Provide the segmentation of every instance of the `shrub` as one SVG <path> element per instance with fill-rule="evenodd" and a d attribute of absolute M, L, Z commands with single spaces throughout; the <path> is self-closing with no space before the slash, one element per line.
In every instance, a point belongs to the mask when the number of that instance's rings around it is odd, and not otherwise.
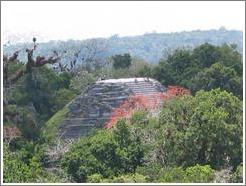
<path fill-rule="evenodd" d="M 243 167 L 244 166 L 240 165 L 239 166 L 238 165 L 236 170 L 232 175 L 230 181 L 234 183 L 242 183 L 243 181 Z"/>
<path fill-rule="evenodd" d="M 64 168 L 69 175 L 71 175 L 76 182 L 83 182 L 87 181 L 88 177 L 96 173 L 100 174 L 105 178 L 116 176 L 122 174 L 131 173 L 135 173 L 136 167 L 142 164 L 143 156 L 143 148 L 139 139 L 131 134 L 130 130 L 129 130 L 124 121 L 120 121 L 112 131 L 108 130 L 101 130 L 94 133 L 94 135 L 82 138 L 72 145 L 71 149 L 66 153 L 61 162 L 62 167 Z M 100 179 L 95 175 L 89 178 L 92 179 Z"/>
<path fill-rule="evenodd" d="M 102 180 L 102 182 L 107 183 L 145 183 L 146 181 L 145 176 L 135 173 L 137 174 L 131 174 L 121 175 L 117 177 L 114 177 L 110 179 L 106 179 Z"/>
<path fill-rule="evenodd" d="M 10 151 L 8 147 L 4 144 L 4 149 L 3 170 L 3 179 L 4 183 L 20 183 L 31 182 L 35 182 L 37 179 L 42 173 L 41 165 L 40 164 L 38 155 L 34 156 L 32 152 L 27 152 L 26 150 L 28 149 L 23 149 L 13 152 Z"/>
<path fill-rule="evenodd" d="M 202 183 L 207 183 L 212 181 L 213 180 L 215 171 L 208 165 L 206 165 L 202 166 L 197 164 L 197 165 L 192 167 L 188 167 L 185 171 L 186 175 L 185 182 Z"/>
<path fill-rule="evenodd" d="M 135 111 L 132 116 L 130 120 L 131 125 L 132 124 L 136 124 L 139 125 L 148 124 L 147 112 L 145 111 Z"/>
<path fill-rule="evenodd" d="M 160 177 L 159 181 L 165 183 L 169 183 L 173 182 L 176 183 L 180 183 L 185 182 L 185 172 L 182 168 L 178 167 L 173 167 L 175 168 L 172 168 L 165 170 L 164 175 Z"/>
<path fill-rule="evenodd" d="M 176 183 L 207 183 L 212 181 L 214 177 L 214 170 L 209 167 L 211 166 L 207 165 L 203 166 L 199 165 L 195 165 L 197 166 L 189 167 L 186 169 L 185 170 L 180 167 L 176 167 L 168 169 L 164 171 L 164 175 L 160 177 L 160 182 L 171 183 L 171 182 Z"/>
<path fill-rule="evenodd" d="M 150 163 L 149 163 L 143 166 L 138 166 L 137 171 L 136 169 L 136 173 L 140 174 L 141 175 L 145 176 L 146 181 L 149 182 L 154 182 L 154 183 L 158 182 L 159 177 L 164 174 L 164 169 L 162 165 L 160 163 L 156 162 L 152 162 Z"/>
<path fill-rule="evenodd" d="M 93 174 L 89 176 L 88 175 L 87 182 L 92 183 L 101 183 L 103 180 L 103 176 L 100 174 L 97 173 Z"/>

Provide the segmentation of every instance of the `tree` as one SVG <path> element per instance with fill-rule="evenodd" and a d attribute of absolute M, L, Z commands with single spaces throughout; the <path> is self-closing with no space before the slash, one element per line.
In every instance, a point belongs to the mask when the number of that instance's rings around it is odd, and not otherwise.
<path fill-rule="evenodd" d="M 193 94 L 194 94 L 201 89 L 207 90 L 211 90 L 216 88 L 220 88 L 231 92 L 235 95 L 242 99 L 242 71 L 243 73 L 242 64 L 242 58 L 240 54 L 235 49 L 232 45 L 225 44 L 221 46 L 216 46 L 206 43 L 197 47 L 192 51 L 185 49 L 181 49 L 175 50 L 173 54 L 169 55 L 167 59 L 162 59 L 158 65 L 154 67 L 152 73 L 153 77 L 160 81 L 160 82 L 166 86 L 171 85 L 179 85 L 191 89 Z"/>
<path fill-rule="evenodd" d="M 176 74 L 180 74 L 184 73 L 185 69 L 190 66 L 191 60 L 191 55 L 189 50 L 181 49 L 177 49 L 179 50 L 175 50 L 173 54 L 168 56 L 167 60 L 166 62 L 171 65 L 175 73 Z"/>
<path fill-rule="evenodd" d="M 84 137 L 80 139 L 77 143 L 73 144 L 70 149 L 63 157 L 61 161 L 61 165 L 64 170 L 72 177 L 74 181 L 79 182 L 86 182 L 88 176 L 93 174 L 95 173 L 99 173 L 103 175 L 105 177 L 110 175 L 107 175 L 111 173 L 112 172 L 107 172 L 107 168 L 102 165 L 92 154 L 90 148 L 91 145 L 97 145 L 95 144 L 91 144 L 89 138 Z"/>
<path fill-rule="evenodd" d="M 223 64 L 219 63 L 215 63 L 209 68 L 207 68 L 197 74 L 192 83 L 191 88 L 192 91 L 195 92 L 202 89 L 205 90 L 210 90 L 216 87 L 219 87 L 224 90 L 231 91 L 237 96 L 241 98 L 242 100 L 243 85 L 242 80 L 243 82 L 242 77 L 238 76 L 236 72 L 233 68 L 224 66 Z"/>
<path fill-rule="evenodd" d="M 22 136 L 26 138 L 27 139 L 32 140 L 30 139 L 36 140 L 39 138 L 40 128 L 40 127 L 37 121 L 37 117 L 35 116 L 36 112 L 31 112 L 30 109 L 24 107 L 20 107 L 18 110 L 17 116 L 18 118 L 17 122 L 15 123 L 17 127 L 18 127 L 22 134 Z"/>
<path fill-rule="evenodd" d="M 127 54 L 127 53 L 123 55 L 118 55 L 112 56 L 113 62 L 113 66 L 115 69 L 124 68 L 129 68 L 131 64 L 131 59 L 132 61 L 130 54 Z"/>
<path fill-rule="evenodd" d="M 11 57 L 4 56 L 3 60 L 4 66 L 4 75 L 5 81 L 4 79 L 5 84 L 9 84 L 8 83 L 12 84 L 16 83 L 17 80 L 25 74 L 27 73 L 31 73 L 33 68 L 36 67 L 40 67 L 45 65 L 46 64 L 52 64 L 57 63 L 60 59 L 58 56 L 58 55 L 55 51 L 53 56 L 46 58 L 43 56 L 37 56 L 35 60 L 33 58 L 33 53 L 37 46 L 36 43 L 36 38 L 33 38 L 34 45 L 32 49 L 26 49 L 27 57 L 28 60 L 24 68 L 19 69 L 16 73 L 9 77 L 8 68 L 9 63 L 10 63 L 16 60 L 18 56 L 19 52 L 20 51 L 16 51 Z"/>
<path fill-rule="evenodd" d="M 160 144 L 158 158 L 163 165 L 168 166 L 176 165 L 185 167 L 194 165 L 198 163 L 202 165 L 209 164 L 213 168 L 222 168 L 226 166 L 231 166 L 236 167 L 242 160 L 242 104 L 238 98 L 227 92 L 217 89 L 209 92 L 199 91 L 195 97 L 188 96 L 175 99 L 165 103 L 161 116 L 161 120 L 160 123 L 162 132 L 160 133 L 159 140 Z"/>
<path fill-rule="evenodd" d="M 116 154 L 120 157 L 118 160 L 118 165 L 124 173 L 131 172 L 135 172 L 137 167 L 143 163 L 144 152 L 143 147 L 141 143 L 140 138 L 139 136 L 133 136 L 126 124 L 125 120 L 121 120 L 117 122 L 116 127 L 113 134 L 114 134 L 114 138 L 118 146 L 116 150 Z"/>
<path fill-rule="evenodd" d="M 27 102 L 23 101 L 23 99 L 30 101 L 27 97 L 32 91 L 30 88 L 36 83 L 32 80 L 36 78 L 35 73 L 36 68 L 40 68 L 41 69 L 46 64 L 52 64 L 57 63 L 60 59 L 55 51 L 53 56 L 47 58 L 43 56 L 37 56 L 35 60 L 33 58 L 33 53 L 36 49 L 37 45 L 36 42 L 36 38 L 33 38 L 33 48 L 29 49 L 26 49 L 27 54 L 27 58 L 28 60 L 26 64 L 23 64 L 19 61 L 17 59 L 20 51 L 16 51 L 11 57 L 8 57 L 4 55 L 3 61 L 4 71 L 4 122 L 9 121 L 9 118 L 13 118 L 13 112 L 9 111 L 9 102 L 13 101 L 16 105 L 16 99 L 12 97 L 11 98 L 12 93 L 19 90 L 24 88 L 25 89 L 22 95 L 18 94 L 17 98 L 21 98 L 23 102 L 25 102 L 25 106 L 29 104 L 29 102 Z M 36 97 L 34 98 L 39 98 L 39 96 L 35 95 Z M 24 83 L 24 87 L 23 85 L 22 83 Z"/>
<path fill-rule="evenodd" d="M 124 121 L 120 121 L 116 127 L 113 131 L 107 130 L 105 129 L 97 132 L 91 136 L 81 138 L 78 142 L 73 145 L 69 152 L 66 153 L 62 160 L 61 166 L 71 175 L 76 182 L 85 182 L 88 178 L 88 177 L 98 172 L 104 178 L 108 178 L 113 176 L 117 176 L 121 174 L 134 173 L 136 169 L 136 167 L 142 164 L 144 154 L 143 153 L 143 149 L 140 141 L 138 137 L 133 136 L 126 125 Z"/>
<path fill-rule="evenodd" d="M 76 47 L 72 44 L 72 46 L 69 46 L 69 48 L 62 52 L 64 58 L 66 59 L 65 62 L 68 66 L 65 66 L 64 70 L 72 71 L 76 70 L 75 66 L 77 65 L 83 67 L 83 70 L 85 70 L 89 72 L 93 72 L 95 70 L 101 69 L 105 64 L 105 60 L 103 59 L 105 51 L 106 53 L 107 51 L 107 41 L 106 43 L 104 39 L 90 39 L 92 40 L 87 40 L 83 41 L 80 45 Z"/>
<path fill-rule="evenodd" d="M 209 67 L 216 62 L 220 60 L 221 54 L 219 50 L 219 47 L 206 43 L 199 46 L 194 49 L 192 55 L 193 59 L 197 60 L 198 61 L 200 66 L 203 68 Z"/>
<path fill-rule="evenodd" d="M 5 87 L 4 91 L 6 91 L 4 97 L 5 102 L 4 107 L 4 125 L 8 125 L 10 124 L 18 127 L 21 132 L 23 137 L 27 139 L 39 139 L 39 133 L 46 120 L 74 97 L 74 93 L 72 91 L 68 90 L 70 83 L 71 76 L 66 72 L 61 73 L 57 74 L 52 69 L 45 66 L 40 67 L 32 69 L 32 72 L 26 74 L 21 78 L 9 89 Z M 10 67 L 14 64 L 13 63 L 8 66 Z M 8 68 L 11 69 L 12 72 L 12 68 Z"/>
<path fill-rule="evenodd" d="M 150 65 L 145 65 L 145 67 L 144 65 L 142 69 L 140 69 L 139 74 L 140 76 L 145 77 L 151 77 L 152 76 L 151 72 L 152 74 L 152 69 Z"/>
<path fill-rule="evenodd" d="M 62 89 L 59 89 L 56 93 L 54 97 L 55 98 L 50 101 L 50 102 L 52 106 L 52 110 L 53 110 L 52 112 L 54 113 L 59 110 L 61 109 L 69 102 L 75 97 L 75 93 L 74 92 L 70 90 L 65 88 L 60 88 Z"/>
<path fill-rule="evenodd" d="M 70 89 L 74 91 L 77 94 L 79 94 L 85 91 L 88 86 L 92 85 L 98 78 L 95 74 L 91 73 L 88 72 L 82 69 L 79 69 L 74 75 L 71 79 L 70 85 Z"/>
<path fill-rule="evenodd" d="M 22 147 L 22 149 L 17 151 L 13 152 L 10 151 L 9 147 L 8 147 L 4 145 L 4 157 L 3 161 L 4 163 L 3 170 L 4 174 L 3 175 L 3 182 L 6 183 L 19 183 L 32 182 L 36 182 L 36 181 L 40 175 L 41 177 L 42 171 L 41 166 L 37 157 L 38 156 L 33 156 L 29 150 L 27 154 L 25 147 Z"/>
<path fill-rule="evenodd" d="M 172 68 L 169 63 L 164 62 L 160 62 L 155 68 L 154 66 L 152 73 L 154 78 L 158 80 L 164 85 L 166 86 L 175 84 L 176 83 L 174 78 L 173 76 L 173 72 Z"/>
<path fill-rule="evenodd" d="M 9 71 L 8 67 L 9 69 L 9 64 L 15 61 L 17 58 L 19 54 L 19 51 L 17 51 L 10 57 L 6 57 L 8 56 L 3 55 L 3 74 L 4 84 L 7 84 L 8 82 L 9 76 L 9 72 L 7 71 Z"/>

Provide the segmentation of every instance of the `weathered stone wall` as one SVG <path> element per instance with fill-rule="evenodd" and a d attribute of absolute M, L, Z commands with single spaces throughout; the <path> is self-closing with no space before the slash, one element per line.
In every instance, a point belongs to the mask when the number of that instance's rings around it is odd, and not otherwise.
<path fill-rule="evenodd" d="M 127 79 L 113 79 L 109 80 L 99 81 L 87 89 L 85 93 L 76 97 L 69 106 L 70 111 L 67 117 L 61 122 L 60 126 L 59 131 L 63 138 L 76 138 L 88 134 L 92 128 L 102 128 L 108 120 L 113 109 L 117 108 L 119 105 L 131 95 L 136 94 L 150 94 L 162 92 L 166 91 L 166 88 L 164 87 L 158 82 L 152 79 L 142 78 L 131 78 Z"/>

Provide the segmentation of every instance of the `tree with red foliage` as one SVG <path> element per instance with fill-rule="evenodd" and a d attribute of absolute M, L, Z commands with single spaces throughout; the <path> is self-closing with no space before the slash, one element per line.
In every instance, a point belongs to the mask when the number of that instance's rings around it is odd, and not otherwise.
<path fill-rule="evenodd" d="M 4 141 L 6 141 L 8 145 L 10 144 L 12 140 L 21 136 L 21 132 L 20 131 L 17 127 L 13 126 L 3 126 L 3 137 Z"/>
<path fill-rule="evenodd" d="M 147 110 L 154 113 L 154 112 L 158 111 L 158 110 L 164 101 L 174 98 L 176 96 L 180 96 L 189 95 L 190 91 L 189 90 L 179 86 L 169 86 L 166 92 L 162 93 L 144 94 L 135 94 L 130 96 L 124 101 L 123 101 L 121 105 L 113 110 L 108 121 L 105 125 L 105 128 L 110 128 L 117 123 L 117 122 L 120 118 L 124 118 L 129 119 L 135 110 Z"/>

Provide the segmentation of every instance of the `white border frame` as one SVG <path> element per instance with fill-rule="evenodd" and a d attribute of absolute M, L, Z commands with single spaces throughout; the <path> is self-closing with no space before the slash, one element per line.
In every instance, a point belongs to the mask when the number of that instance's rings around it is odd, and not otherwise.
<path fill-rule="evenodd" d="M 1 164 L 0 162 L 1 170 L 1 181 L 0 185 L 245 185 L 245 74 L 245 45 L 245 27 L 246 25 L 244 25 L 243 34 L 243 183 L 3 183 L 3 98 L 3 61 L 2 63 L 3 57 L 3 45 L 1 41 L 1 144 L 0 142 L 1 148 Z M 3 33 L 1 28 L 1 38 L 3 38 Z M 1 23 L 2 21 L 2 12 L 1 14 Z M 246 3 L 244 0 L 244 7 Z"/>

